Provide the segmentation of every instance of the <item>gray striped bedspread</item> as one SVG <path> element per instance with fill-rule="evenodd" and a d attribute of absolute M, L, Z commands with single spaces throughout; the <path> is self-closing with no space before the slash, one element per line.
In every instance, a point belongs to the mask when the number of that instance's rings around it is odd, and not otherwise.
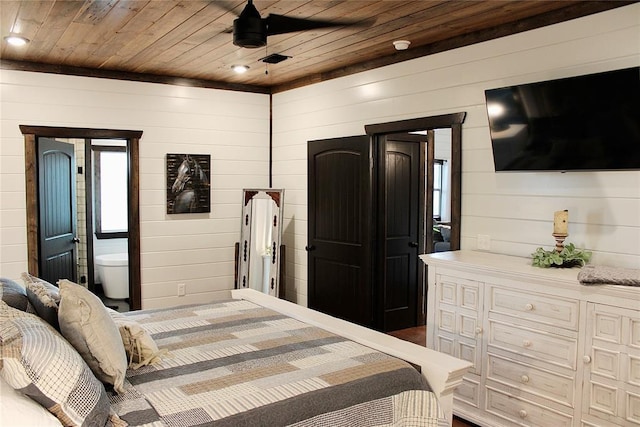
<path fill-rule="evenodd" d="M 448 426 L 434 394 L 430 392 L 425 380 L 413 367 L 405 362 L 247 301 L 232 300 L 213 304 L 134 312 L 129 315 L 148 330 L 160 348 L 168 351 L 161 363 L 128 371 L 124 394 L 109 393 L 112 406 L 121 418 L 133 426 L 314 426 Z"/>

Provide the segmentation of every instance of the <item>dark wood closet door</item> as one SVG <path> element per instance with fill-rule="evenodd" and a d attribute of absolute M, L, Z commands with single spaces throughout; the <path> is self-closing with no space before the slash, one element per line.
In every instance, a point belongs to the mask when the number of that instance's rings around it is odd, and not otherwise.
<path fill-rule="evenodd" d="M 367 326 L 373 326 L 372 252 L 372 166 L 370 137 L 358 136 L 308 142 L 308 149 L 308 299 L 309 307 L 334 316 Z"/>
<path fill-rule="evenodd" d="M 382 293 L 383 329 L 387 331 L 401 329 L 416 326 L 419 305 L 418 292 L 418 276 L 420 246 L 421 216 L 420 202 L 425 200 L 421 195 L 421 157 L 421 143 L 416 141 L 403 141 L 388 135 L 380 144 L 379 157 L 385 159 L 379 170 L 378 189 L 380 235 L 384 236 L 378 282 Z"/>
<path fill-rule="evenodd" d="M 38 170 L 39 200 L 39 239 L 40 255 L 39 276 L 44 279 L 54 284 L 59 280 L 65 278 L 75 282 L 77 278 L 76 227 L 76 196 L 75 192 L 76 184 L 74 145 L 46 138 L 38 138 Z"/>

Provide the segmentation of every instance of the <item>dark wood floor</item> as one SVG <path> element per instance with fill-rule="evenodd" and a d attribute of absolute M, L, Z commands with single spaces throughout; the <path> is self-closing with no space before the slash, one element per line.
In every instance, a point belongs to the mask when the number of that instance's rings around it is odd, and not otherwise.
<path fill-rule="evenodd" d="M 394 336 L 403 340 L 411 342 L 422 346 L 426 346 L 426 326 L 419 326 L 410 328 L 389 332 L 390 335 Z"/>
<path fill-rule="evenodd" d="M 390 335 L 394 336 L 403 340 L 412 342 L 419 345 L 426 346 L 426 326 L 420 326 L 412 328 L 389 332 Z M 472 423 L 457 417 L 454 417 L 453 423 L 453 427 L 479 427 Z"/>

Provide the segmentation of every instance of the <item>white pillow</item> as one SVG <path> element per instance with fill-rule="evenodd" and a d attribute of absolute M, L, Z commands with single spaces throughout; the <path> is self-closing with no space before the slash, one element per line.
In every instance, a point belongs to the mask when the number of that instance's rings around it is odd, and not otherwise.
<path fill-rule="evenodd" d="M 58 313 L 58 317 L 61 333 L 78 352 L 89 366 L 98 379 L 106 383 L 113 384 L 115 392 L 124 393 L 124 381 L 127 368 L 127 359 L 118 328 L 100 299 L 86 288 L 64 279 L 58 282 L 61 297 Z"/>
<path fill-rule="evenodd" d="M 167 352 L 164 350 L 159 350 L 155 342 L 148 332 L 136 321 L 127 317 L 123 314 L 109 308 L 107 310 L 119 329 L 125 351 L 129 360 L 129 367 L 135 369 L 150 364 L 159 363 L 162 355 Z"/>
<path fill-rule="evenodd" d="M 39 404 L 23 394 L 15 390 L 0 376 L 0 426 L 25 427 L 31 427 L 35 426 L 44 427 L 61 427 L 61 424 L 56 417 Z"/>

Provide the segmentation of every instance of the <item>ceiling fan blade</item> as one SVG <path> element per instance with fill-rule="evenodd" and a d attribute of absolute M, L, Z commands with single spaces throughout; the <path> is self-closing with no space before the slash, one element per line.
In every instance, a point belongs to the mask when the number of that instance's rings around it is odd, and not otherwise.
<path fill-rule="evenodd" d="M 314 29 L 335 27 L 359 25 L 360 26 L 369 26 L 373 22 L 367 21 L 348 21 L 344 20 L 340 21 L 319 20 L 291 17 L 275 14 L 270 14 L 265 19 L 267 27 L 267 35 L 272 35 L 311 30 Z"/>

